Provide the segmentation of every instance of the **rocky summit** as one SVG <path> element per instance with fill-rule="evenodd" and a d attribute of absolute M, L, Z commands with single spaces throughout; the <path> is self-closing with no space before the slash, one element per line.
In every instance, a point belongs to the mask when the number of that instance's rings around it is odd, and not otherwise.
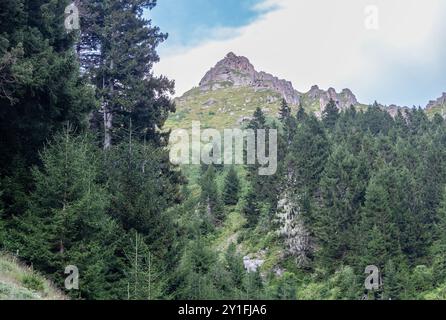
<path fill-rule="evenodd" d="M 248 58 L 242 56 L 238 56 L 231 51 L 224 59 L 220 61 L 212 68 L 208 71 L 200 82 L 199 86 L 202 91 L 215 91 L 223 88 L 232 87 L 248 87 L 253 88 L 258 91 L 265 90 L 271 90 L 282 96 L 289 104 L 296 105 L 300 103 L 302 98 L 321 112 L 332 98 L 341 110 L 348 108 L 352 105 L 355 106 L 359 105 L 356 96 L 352 93 L 350 89 L 344 89 L 338 94 L 334 88 L 330 88 L 326 91 L 321 89 L 315 85 L 306 93 L 301 93 L 295 90 L 291 82 L 277 77 L 262 71 L 258 72 L 251 63 Z"/>
<path fill-rule="evenodd" d="M 446 93 L 445 91 L 442 95 L 442 96 L 435 100 L 431 100 L 428 104 L 426 108 L 427 113 L 429 114 L 433 114 L 437 113 L 443 116 L 444 118 L 446 115 Z"/>
<path fill-rule="evenodd" d="M 360 102 L 352 91 L 346 88 L 338 92 L 334 87 L 324 90 L 315 84 L 307 92 L 301 93 L 294 88 L 291 82 L 262 71 L 257 71 L 248 58 L 230 52 L 204 75 L 198 87 L 193 88 L 180 97 L 176 99 L 177 112 L 170 117 L 165 125 L 167 129 L 181 128 L 188 128 L 192 120 L 199 120 L 206 126 L 219 129 L 236 126 L 242 126 L 250 120 L 256 108 L 260 107 L 267 117 L 274 118 L 278 117 L 281 102 L 284 98 L 295 112 L 300 103 L 308 113 L 313 113 L 320 118 L 330 100 L 334 101 L 340 110 L 345 110 L 352 106 L 364 111 L 368 106 Z M 427 112 L 431 117 L 435 114 L 446 115 L 446 93 L 441 97 L 430 102 L 427 108 Z M 379 105 L 394 118 L 400 110 L 404 113 L 408 108 L 395 105 L 387 106 Z"/>
<path fill-rule="evenodd" d="M 258 72 L 246 57 L 238 56 L 231 52 L 224 59 L 220 61 L 210 70 L 206 74 L 199 84 L 201 90 L 205 91 L 216 90 L 230 86 L 239 87 L 251 87 L 257 90 L 262 90 L 269 89 L 280 94 L 289 104 L 298 105 L 300 96 L 299 92 L 295 90 L 289 81 L 283 80 L 265 72 Z"/>
<path fill-rule="evenodd" d="M 319 105 L 320 112 L 322 112 L 331 99 L 334 101 L 340 110 L 344 110 L 352 106 L 357 106 L 360 104 L 355 96 L 350 89 L 344 89 L 338 94 L 334 88 L 330 88 L 326 91 L 322 90 L 316 84 L 304 95 L 308 104 L 315 105 Z"/>

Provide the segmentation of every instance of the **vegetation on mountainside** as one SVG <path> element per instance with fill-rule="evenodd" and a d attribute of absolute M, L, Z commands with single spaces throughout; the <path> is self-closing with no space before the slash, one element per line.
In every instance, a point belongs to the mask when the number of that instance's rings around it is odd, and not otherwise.
<path fill-rule="evenodd" d="M 159 60 L 155 48 L 168 37 L 143 18 L 143 12 L 156 6 L 156 0 L 82 1 L 86 28 L 82 34 L 67 33 L 62 24 L 67 0 L 8 0 L 0 2 L 0 66 L 5 74 L 0 79 L 0 126 L 3 138 L 0 147 L 0 247 L 36 271 L 21 267 L 9 258 L 0 256 L 0 298 L 60 298 L 43 277 L 60 289 L 64 286 L 66 265 L 79 267 L 79 289 L 65 293 L 72 299 L 359 299 L 365 295 L 364 270 L 369 264 L 379 267 L 383 280 L 381 288 L 368 297 L 378 299 L 446 299 L 446 122 L 440 115 L 429 118 L 423 110 L 414 109 L 393 118 L 377 105 L 348 109 L 340 112 L 332 100 L 318 118 L 312 113 L 321 107 L 303 97 L 301 106 L 288 106 L 276 92 L 229 87 L 207 92 L 195 88 L 177 101 L 178 113 L 170 115 L 174 110 L 172 81 L 152 75 L 152 66 Z M 228 128 L 243 126 L 253 129 L 278 129 L 278 171 L 273 176 L 258 175 L 259 164 L 228 166 L 221 165 L 173 166 L 168 159 L 168 128 L 191 128 L 191 120 L 201 120 L 203 127 Z"/>
<path fill-rule="evenodd" d="M 38 274 L 30 268 L 19 264 L 17 260 L 5 254 L 0 254 L 0 300 L 62 300 L 67 298 L 60 292 L 49 282 L 42 276 Z"/>

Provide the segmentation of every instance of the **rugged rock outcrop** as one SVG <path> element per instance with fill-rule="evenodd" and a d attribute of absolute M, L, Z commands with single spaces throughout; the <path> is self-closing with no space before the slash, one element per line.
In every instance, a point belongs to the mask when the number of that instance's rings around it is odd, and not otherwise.
<path fill-rule="evenodd" d="M 430 110 L 436 108 L 441 108 L 446 107 L 446 92 L 444 92 L 441 97 L 435 100 L 431 100 L 428 104 L 426 108 L 428 110 Z"/>
<path fill-rule="evenodd" d="M 320 117 L 324 110 L 330 99 L 334 100 L 340 110 L 345 110 L 352 106 L 363 106 L 350 89 L 344 89 L 338 93 L 333 87 L 326 90 L 321 89 L 316 85 L 312 87 L 307 93 L 301 93 L 295 90 L 291 82 L 286 80 L 280 79 L 268 73 L 262 71 L 258 73 L 247 57 L 238 56 L 231 52 L 212 68 L 205 75 L 200 82 L 199 87 L 201 91 L 207 92 L 229 87 L 250 87 L 257 91 L 270 90 L 278 94 L 278 96 L 266 97 L 266 103 L 276 103 L 280 95 L 291 105 L 297 105 L 301 102 L 307 107 L 313 110 L 320 109 L 314 112 Z M 430 101 L 426 109 L 437 112 L 446 108 L 446 91 L 439 99 Z M 380 105 L 384 110 L 388 111 L 392 118 L 396 116 L 399 110 L 404 114 L 408 108 L 394 105 L 386 106 Z M 211 106 L 217 102 L 211 99 L 204 104 L 204 108 Z M 243 117 L 239 119 L 239 124 L 244 122 Z"/>
<path fill-rule="evenodd" d="M 282 95 L 285 100 L 290 104 L 297 105 L 300 100 L 300 94 L 293 87 L 290 81 L 283 80 L 265 72 L 257 72 L 254 67 L 246 57 L 238 56 L 231 52 L 222 60 L 217 63 L 215 67 L 208 71 L 204 77 L 200 82 L 199 86 L 203 91 L 216 90 L 230 86 L 248 86 L 257 90 L 268 89 L 272 90 Z"/>
<path fill-rule="evenodd" d="M 322 90 L 316 84 L 305 94 L 309 100 L 311 104 L 319 103 L 321 113 L 323 112 L 327 104 L 329 103 L 330 99 L 334 100 L 340 110 L 345 110 L 351 106 L 355 106 L 359 104 L 355 95 L 351 91 L 350 89 L 344 89 L 338 94 L 334 88 L 330 88 L 326 91 Z"/>

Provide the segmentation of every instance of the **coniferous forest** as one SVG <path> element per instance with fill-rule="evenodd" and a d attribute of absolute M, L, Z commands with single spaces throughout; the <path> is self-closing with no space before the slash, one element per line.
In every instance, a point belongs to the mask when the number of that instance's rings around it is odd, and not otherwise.
<path fill-rule="evenodd" d="M 283 101 L 279 119 L 270 119 L 258 108 L 247 126 L 252 129 L 279 129 L 278 171 L 272 176 L 259 176 L 257 165 L 231 166 L 218 165 L 176 166 L 169 161 L 169 130 L 162 129 L 168 117 L 175 113 L 174 80 L 153 74 L 153 67 L 160 59 L 156 48 L 169 37 L 142 14 L 156 5 L 156 0 L 79 0 L 82 32 L 67 32 L 64 25 L 66 0 L 1 0 L 0 8 L 0 251 L 15 257 L 52 282 L 71 299 L 175 300 L 220 299 L 281 299 L 285 300 L 326 299 L 412 299 L 446 299 L 446 122 L 441 115 L 428 116 L 423 109 L 400 110 L 394 118 L 377 104 L 361 109 L 352 107 L 341 112 L 331 100 L 320 118 L 307 111 L 303 103 L 296 110 Z M 372 264 L 380 269 L 380 287 L 371 293 L 364 289 L 365 268 Z M 79 270 L 79 290 L 64 290 L 65 267 L 74 264 Z M 247 269 L 245 254 L 260 251 L 264 263 L 261 268 Z"/>

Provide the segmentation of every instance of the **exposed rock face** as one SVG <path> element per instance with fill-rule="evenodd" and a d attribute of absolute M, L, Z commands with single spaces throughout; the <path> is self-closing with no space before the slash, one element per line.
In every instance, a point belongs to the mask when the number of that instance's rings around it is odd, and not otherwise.
<path fill-rule="evenodd" d="M 355 106 L 359 104 L 355 95 L 351 91 L 350 89 L 344 89 L 338 94 L 334 88 L 330 88 L 326 91 L 322 90 L 315 84 L 306 95 L 310 100 L 319 102 L 321 114 L 325 109 L 326 105 L 328 104 L 331 98 L 335 102 L 340 110 L 345 110 L 351 106 Z"/>
<path fill-rule="evenodd" d="M 270 74 L 263 72 L 257 72 L 253 66 L 246 57 L 238 56 L 231 52 L 222 60 L 217 63 L 215 67 L 208 71 L 204 77 L 200 82 L 199 86 L 203 91 L 216 90 L 229 86 L 245 86 L 252 87 L 258 90 L 266 89 L 270 89 L 282 95 L 287 102 L 294 105 L 298 104 L 300 100 L 300 94 L 293 87 L 290 81 L 282 80 Z"/>
<path fill-rule="evenodd" d="M 426 109 L 429 110 L 438 107 L 445 107 L 446 105 L 446 92 L 444 92 L 441 97 L 435 100 L 430 101 L 427 106 Z"/>
<path fill-rule="evenodd" d="M 263 265 L 265 261 L 264 259 L 266 252 L 262 250 L 258 253 L 252 256 L 244 256 L 243 261 L 245 269 L 248 273 L 257 272 L 262 265 Z"/>
<path fill-rule="evenodd" d="M 319 107 L 319 111 L 316 111 L 316 115 L 321 116 L 330 100 L 333 99 L 340 110 L 345 110 L 352 106 L 362 105 L 350 89 L 344 89 L 338 93 L 334 88 L 330 88 L 326 91 L 321 89 L 316 85 L 312 87 L 307 93 L 300 93 L 294 89 L 292 83 L 288 81 L 280 79 L 266 72 L 258 72 L 246 57 L 234 55 L 231 51 L 226 57 L 209 70 L 200 82 L 199 86 L 201 90 L 206 92 L 228 87 L 250 87 L 258 91 L 267 90 L 271 90 L 277 93 L 281 96 L 291 105 L 297 105 L 302 101 L 312 107 L 315 108 Z M 446 91 L 439 99 L 430 101 L 426 110 L 443 108 L 446 109 Z M 404 116 L 407 107 L 401 107 L 394 105 L 387 106 L 379 105 L 393 117 L 397 116 L 399 109 Z M 276 103 L 277 97 L 266 97 L 266 103 Z M 209 107 L 216 103 L 212 98 L 203 105 Z M 241 118 L 238 123 L 243 123 L 245 120 Z M 247 100 L 246 103 L 251 102 Z"/>

